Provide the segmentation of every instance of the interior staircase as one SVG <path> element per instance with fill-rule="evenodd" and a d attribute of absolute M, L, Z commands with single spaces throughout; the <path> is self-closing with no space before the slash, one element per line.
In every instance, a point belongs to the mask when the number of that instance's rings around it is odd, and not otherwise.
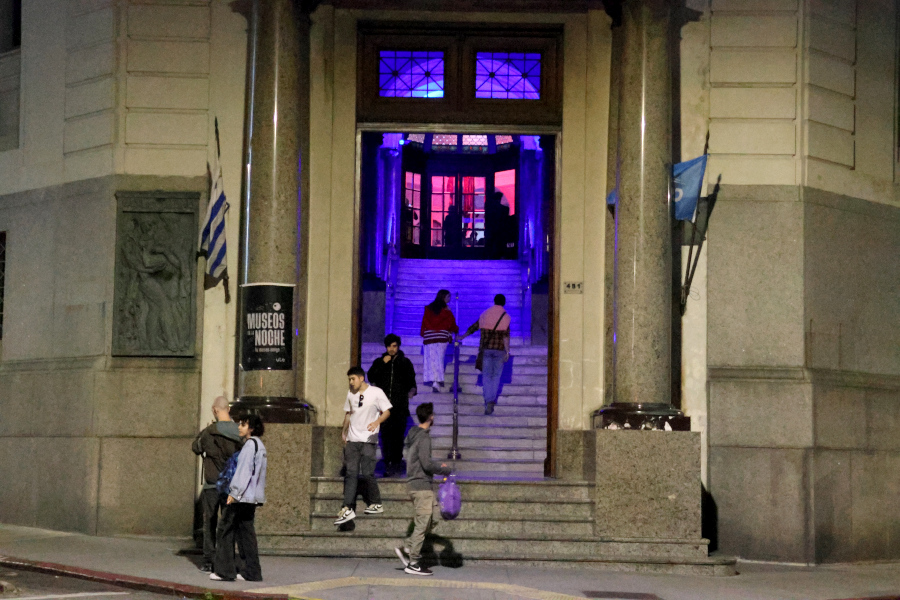
<path fill-rule="evenodd" d="M 511 335 L 514 341 L 529 337 L 532 318 L 523 297 L 523 277 L 522 268 L 518 261 L 508 260 L 447 260 L 399 259 L 396 268 L 396 281 L 393 302 L 392 319 L 387 319 L 389 329 L 406 340 L 407 336 L 415 337 L 419 336 L 424 307 L 432 301 L 440 289 L 451 290 L 452 297 L 449 305 L 462 332 L 475 321 L 481 313 L 492 305 L 495 294 L 503 294 L 506 298 L 506 309 L 511 318 Z"/>
<path fill-rule="evenodd" d="M 511 358 L 505 366 L 497 405 L 492 415 L 485 415 L 480 372 L 475 367 L 479 335 L 475 333 L 460 346 L 459 449 L 462 459 L 453 463 L 454 473 L 468 479 L 519 480 L 543 479 L 546 454 L 547 392 L 547 347 L 525 345 L 531 317 L 523 309 L 525 302 L 521 267 L 518 262 L 509 260 L 467 261 L 403 259 L 399 261 L 394 302 L 392 331 L 402 337 L 402 349 L 415 366 L 419 393 L 410 405 L 411 413 L 419 403 L 432 402 L 435 408 L 435 424 L 432 430 L 433 447 L 436 456 L 446 457 L 452 445 L 453 383 L 454 371 L 452 343 L 447 349 L 443 392 L 435 393 L 423 381 L 423 347 L 419 332 L 425 305 L 432 301 L 439 289 L 450 289 L 452 296 L 450 306 L 462 331 L 476 321 L 481 312 L 493 305 L 495 294 L 502 293 L 507 299 L 505 307 L 511 318 Z M 385 349 L 376 343 L 362 346 L 362 363 L 367 368 Z"/>

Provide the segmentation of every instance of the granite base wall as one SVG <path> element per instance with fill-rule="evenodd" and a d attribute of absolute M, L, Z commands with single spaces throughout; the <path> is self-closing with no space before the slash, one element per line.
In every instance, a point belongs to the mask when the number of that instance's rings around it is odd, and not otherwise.
<path fill-rule="evenodd" d="M 4 303 L 4 342 L 0 359 L 0 436 L 0 478 L 6 482 L 0 491 L 0 522 L 92 534 L 186 536 L 191 534 L 198 462 L 189 447 L 197 429 L 200 389 L 200 358 L 111 358 L 117 190 L 206 192 L 206 178 L 167 178 L 128 176 L 110 176 L 0 197 L 0 230 L 7 231 L 6 295 Z M 198 323 L 202 323 L 202 301 L 198 303 Z M 197 357 L 202 336 L 197 328 Z"/>
<path fill-rule="evenodd" d="M 900 512 L 895 501 L 900 490 L 900 442 L 895 434 L 900 423 L 900 252 L 900 209 L 809 188 L 766 186 L 723 186 L 709 232 L 709 490 L 717 508 L 719 550 L 744 558 L 809 563 L 900 559 Z"/>

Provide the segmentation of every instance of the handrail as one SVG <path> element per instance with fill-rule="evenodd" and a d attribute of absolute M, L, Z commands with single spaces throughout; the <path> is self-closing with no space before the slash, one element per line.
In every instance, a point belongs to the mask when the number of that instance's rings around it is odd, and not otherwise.
<path fill-rule="evenodd" d="M 453 417 L 452 440 L 451 448 L 448 454 L 448 459 L 453 460 L 458 460 L 462 459 L 458 446 L 459 401 L 459 380 L 460 358 L 460 342 L 455 334 L 453 343 L 454 351 L 454 369 L 453 392 Z"/>

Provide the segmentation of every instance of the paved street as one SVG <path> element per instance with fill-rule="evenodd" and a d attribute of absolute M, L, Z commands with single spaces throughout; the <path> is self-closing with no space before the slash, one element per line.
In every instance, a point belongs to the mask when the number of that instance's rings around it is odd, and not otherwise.
<path fill-rule="evenodd" d="M 76 578 L 51 575 L 38 572 L 0 567 L 0 585 L 3 589 L 0 598 L 10 598 L 16 600 L 65 600 L 69 599 L 88 600 L 161 600 L 172 596 L 136 590 L 101 582 L 80 580 Z"/>
<path fill-rule="evenodd" d="M 172 588 L 186 585 L 209 590 L 247 591 L 263 595 L 277 595 L 324 600 L 523 600 L 603 599 L 608 600 L 839 600 L 865 598 L 900 598 L 900 563 L 815 567 L 738 563 L 738 576 L 721 578 L 625 573 L 567 567 L 538 569 L 525 566 L 470 565 L 455 569 L 435 567 L 435 577 L 421 578 L 404 574 L 398 561 L 283 557 L 262 557 L 264 583 L 213 582 L 195 568 L 190 540 L 123 538 L 104 538 L 18 527 L 0 526 L 0 554 L 7 565 L 9 557 L 125 576 L 171 582 Z M 112 586 L 64 578 L 59 594 L 113 590 Z M 35 584 L 33 596 L 48 600 L 54 588 Z M 125 588 L 132 595 L 120 597 L 125 600 L 150 598 L 154 595 Z M 0 565 L 0 573 L 11 571 Z M 21 593 L 18 598 L 32 597 Z"/>

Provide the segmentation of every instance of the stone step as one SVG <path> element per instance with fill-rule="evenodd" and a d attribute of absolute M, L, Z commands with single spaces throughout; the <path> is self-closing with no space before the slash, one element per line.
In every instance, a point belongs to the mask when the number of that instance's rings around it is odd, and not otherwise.
<path fill-rule="evenodd" d="M 571 535 L 537 534 L 525 535 L 479 532 L 460 532 L 444 538 L 442 530 L 449 522 L 443 522 L 427 542 L 432 542 L 434 554 L 439 554 L 446 544 L 452 544 L 452 550 L 468 558 L 484 557 L 519 556 L 527 551 L 530 555 L 556 558 L 570 556 L 626 556 L 640 559 L 648 557 L 689 558 L 701 559 L 706 557 L 707 547 L 705 540 L 674 540 L 670 541 L 652 540 L 605 539 L 584 535 Z M 318 556 L 332 556 L 326 552 L 332 551 L 336 557 L 377 548 L 377 556 L 395 556 L 392 549 L 404 538 L 405 530 L 400 534 L 363 530 L 363 516 L 353 521 L 360 521 L 340 531 L 333 524 L 330 529 L 301 532 L 285 535 L 258 534 L 259 545 L 269 553 L 275 551 L 308 549 L 324 553 Z"/>
<path fill-rule="evenodd" d="M 506 417 L 520 416 L 525 417 L 540 417 L 546 419 L 547 414 L 547 410 L 546 406 L 510 406 L 499 404 L 495 406 L 493 415 L 489 416 Z M 481 404 L 460 404 L 459 409 L 459 414 L 468 416 L 475 415 L 485 416 L 483 400 Z M 435 407 L 435 413 L 439 419 L 443 417 L 447 418 L 452 417 L 453 410 L 452 405 L 443 404 Z M 417 406 L 422 402 L 416 402 L 413 406 Z"/>
<path fill-rule="evenodd" d="M 507 519 L 513 512 L 516 520 L 541 520 L 550 512 L 567 516 L 574 521 L 584 521 L 593 519 L 593 503 L 589 501 L 572 501 L 568 502 L 554 501 L 551 506 L 544 502 L 477 500 L 464 498 L 458 519 L 489 518 L 499 520 Z M 410 500 L 408 494 L 396 495 L 386 495 L 383 490 L 381 495 L 385 513 L 377 517 L 404 518 L 408 521 L 410 516 Z M 311 509 L 315 513 L 319 513 L 329 516 L 333 521 L 342 505 L 342 494 L 316 496 L 313 500 Z M 364 507 L 360 497 L 357 507 L 357 511 L 362 511 Z M 367 514 L 360 518 L 371 518 Z"/>
<path fill-rule="evenodd" d="M 546 423 L 537 426 L 515 427 L 511 426 L 499 427 L 493 422 L 478 422 L 470 424 L 465 422 L 461 418 L 458 432 L 459 436 L 470 436 L 490 434 L 499 438 L 537 439 L 546 440 Z M 448 417 L 446 425 L 439 421 L 432 426 L 432 439 L 452 436 L 452 423 Z"/>
<path fill-rule="evenodd" d="M 459 299 L 452 298 L 448 306 L 454 314 L 458 314 L 461 310 L 478 310 L 478 314 L 493 305 L 493 295 L 482 293 L 475 289 L 460 290 Z M 394 296 L 395 306 L 399 305 L 417 310 L 420 314 L 424 312 L 426 306 L 433 301 L 435 292 L 419 287 L 398 288 Z M 507 297 L 505 307 L 508 311 L 510 307 L 522 307 L 524 297 L 521 295 Z"/>
<path fill-rule="evenodd" d="M 536 474 L 543 474 L 544 468 L 543 459 L 539 461 L 531 460 L 503 459 L 469 459 L 463 454 L 463 459 L 454 461 L 444 460 L 454 471 L 484 471 L 493 472 L 516 473 L 526 472 Z"/>
<path fill-rule="evenodd" d="M 546 450 L 547 444 L 545 439 L 519 438 L 505 438 L 490 436 L 457 436 L 458 447 L 462 452 L 468 449 L 491 448 L 501 448 L 535 450 Z M 435 455 L 445 456 L 452 444 L 452 436 L 433 437 L 432 445 Z"/>
<path fill-rule="evenodd" d="M 593 521 L 582 519 L 569 520 L 563 517 L 544 517 L 540 520 L 534 519 L 525 520 L 512 518 L 499 519 L 492 517 L 463 518 L 461 514 L 456 520 L 441 522 L 439 535 L 452 538 L 462 534 L 482 533 L 487 534 L 502 534 L 510 536 L 525 535 L 589 536 L 593 534 Z M 407 514 L 402 517 L 387 517 L 383 515 L 362 515 L 362 502 L 357 507 L 359 511 L 354 522 L 354 531 L 361 533 L 374 533 L 392 536 L 399 540 L 405 537 L 413 512 L 411 502 L 406 502 Z M 313 514 L 311 520 L 313 531 L 333 531 L 337 528 L 333 523 L 340 507 L 340 501 L 338 501 L 333 512 Z"/>
<path fill-rule="evenodd" d="M 469 480 L 479 480 L 487 482 L 503 483 L 516 482 L 522 483 L 537 482 L 545 479 L 543 472 L 516 472 L 506 473 L 494 471 L 485 471 L 468 470 L 464 471 L 459 471 L 458 475 Z"/>
<path fill-rule="evenodd" d="M 593 501 L 594 483 L 582 481 L 562 481 L 550 479 L 524 483 L 518 482 L 506 482 L 502 484 L 477 480 L 471 481 L 457 476 L 456 480 L 464 500 L 506 502 L 550 502 L 555 501 L 568 502 Z M 312 477 L 311 495 L 315 497 L 322 496 L 341 496 L 343 492 L 343 479 L 338 477 Z M 380 492 L 387 497 L 407 497 L 407 488 L 405 479 L 379 479 Z"/>
<path fill-rule="evenodd" d="M 547 374 L 547 357 L 538 355 L 512 355 L 504 368 L 504 375 L 527 374 Z M 475 354 L 471 355 L 461 355 L 460 366 L 460 373 L 480 376 L 482 372 L 475 369 Z M 424 356 L 412 354 L 407 356 L 418 373 L 424 369 Z M 375 354 L 368 355 L 362 354 L 362 363 L 368 368 L 383 355 Z M 447 354 L 445 358 L 445 364 L 444 373 L 452 375 L 454 367 L 452 355 Z"/>
<path fill-rule="evenodd" d="M 513 358 L 524 356 L 548 356 L 548 347 L 540 345 L 525 345 L 521 340 L 514 337 L 511 341 L 510 353 Z M 422 337 L 403 337 L 402 349 L 408 357 L 417 356 L 422 356 Z M 479 348 L 478 333 L 466 338 L 460 346 L 460 356 L 477 356 Z M 381 343 L 367 342 L 362 345 L 362 355 L 381 356 L 384 352 L 384 347 Z M 452 346 L 448 345 L 447 350 L 447 357 L 452 356 Z"/>
<path fill-rule="evenodd" d="M 432 392 L 430 387 L 421 386 L 418 394 L 412 401 L 413 405 L 425 402 L 433 402 L 437 411 L 442 407 L 447 407 L 452 413 L 453 393 L 447 390 L 452 387 L 446 382 L 443 391 L 439 393 Z M 503 406 L 524 407 L 533 407 L 537 406 L 547 408 L 547 395 L 517 396 L 509 396 L 505 397 L 501 395 L 497 407 Z M 463 387 L 464 393 L 459 394 L 459 405 L 472 405 L 484 408 L 483 395 L 467 393 Z"/>

